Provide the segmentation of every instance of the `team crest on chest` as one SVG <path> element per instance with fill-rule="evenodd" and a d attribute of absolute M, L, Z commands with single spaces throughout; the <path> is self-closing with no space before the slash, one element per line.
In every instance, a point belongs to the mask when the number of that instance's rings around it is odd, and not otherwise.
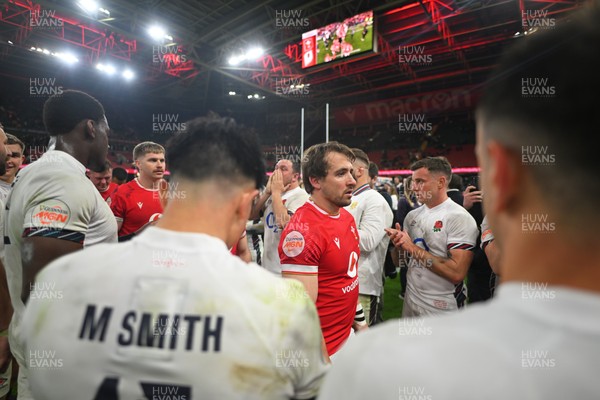
<path fill-rule="evenodd" d="M 433 232 L 440 232 L 443 227 L 443 224 L 441 220 L 437 220 L 439 221 L 436 221 L 433 228 Z"/>

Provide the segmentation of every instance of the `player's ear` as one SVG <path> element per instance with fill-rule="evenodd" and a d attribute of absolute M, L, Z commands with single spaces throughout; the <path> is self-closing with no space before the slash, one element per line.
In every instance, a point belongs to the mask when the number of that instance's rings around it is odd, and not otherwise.
<path fill-rule="evenodd" d="M 487 144 L 484 151 L 488 154 L 487 173 L 489 177 L 490 187 L 486 187 L 486 205 L 493 207 L 494 213 L 504 213 L 514 211 L 519 196 L 519 192 L 523 190 L 521 186 L 523 182 L 523 166 L 517 153 L 513 150 L 502 145 L 494 140 L 490 140 Z"/>
<path fill-rule="evenodd" d="M 230 226 L 227 243 L 227 247 L 232 247 L 239 240 L 240 236 L 244 230 L 247 222 L 255 199 L 259 192 L 257 189 L 244 189 L 241 191 L 237 191 L 234 198 L 234 214 L 232 222 Z"/>
<path fill-rule="evenodd" d="M 248 220 L 251 211 L 254 203 L 254 201 L 259 193 L 258 189 L 254 189 L 250 190 L 247 190 L 243 192 L 240 200 L 237 213 L 238 213 L 240 217 L 244 222 Z"/>
<path fill-rule="evenodd" d="M 91 119 L 89 119 L 84 121 L 84 129 L 85 135 L 86 137 L 95 138 L 96 134 L 95 129 L 95 122 Z"/>
<path fill-rule="evenodd" d="M 315 177 L 309 177 L 309 180 L 314 189 L 319 189 L 321 188 L 320 179 Z"/>
<path fill-rule="evenodd" d="M 440 189 L 444 189 L 446 187 L 447 181 L 445 176 L 441 175 L 439 179 L 438 180 L 438 185 Z"/>

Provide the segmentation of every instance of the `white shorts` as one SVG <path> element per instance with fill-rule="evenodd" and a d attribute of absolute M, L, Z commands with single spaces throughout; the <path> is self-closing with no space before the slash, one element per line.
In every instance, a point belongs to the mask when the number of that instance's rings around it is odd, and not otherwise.
<path fill-rule="evenodd" d="M 438 301 L 445 304 L 448 308 L 439 308 L 420 299 L 415 295 L 413 291 L 407 288 L 404 299 L 402 314 L 402 318 L 415 317 L 423 317 L 442 314 L 449 312 L 454 312 L 458 310 L 455 297 L 439 297 L 441 298 L 433 301 Z"/>

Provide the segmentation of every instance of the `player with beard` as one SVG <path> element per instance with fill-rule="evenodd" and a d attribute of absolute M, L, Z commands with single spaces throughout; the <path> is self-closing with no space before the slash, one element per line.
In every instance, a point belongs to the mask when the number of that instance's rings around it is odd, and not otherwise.
<path fill-rule="evenodd" d="M 514 399 L 595 399 L 599 398 L 600 332 L 600 248 L 598 244 L 600 182 L 598 175 L 597 148 L 593 145 L 600 121 L 596 100 L 600 89 L 600 54 L 597 50 L 600 42 L 600 9 L 598 2 L 588 2 L 577 14 L 566 15 L 551 29 L 544 29 L 516 41 L 499 60 L 482 92 L 476 113 L 476 154 L 479 165 L 485 212 L 502 255 L 500 261 L 502 280 L 494 298 L 451 315 L 411 320 L 389 321 L 352 341 L 327 375 L 319 400 L 358 399 L 396 400 L 409 398 L 454 400 L 477 399 L 495 400 Z M 526 93 L 525 80 L 543 76 L 547 85 L 557 90 L 554 95 Z M 534 216 L 543 216 L 546 225 L 528 225 Z M 545 159 L 538 154 L 526 153 L 533 147 L 546 149 Z M 569 69 L 576 64 L 576 72 Z"/>
<path fill-rule="evenodd" d="M 300 171 L 300 165 L 284 158 L 278 161 L 262 195 L 261 195 L 253 209 L 250 219 L 257 219 L 260 210 L 264 209 L 263 221 L 264 225 L 264 250 L 262 264 L 264 268 L 277 275 L 281 275 L 281 267 L 278 250 L 282 230 L 286 226 L 297 209 L 307 201 L 309 196 L 305 190 L 299 187 Z"/>
<path fill-rule="evenodd" d="M 112 200 L 111 208 L 116 218 L 119 230 L 118 234 L 120 242 L 128 240 L 147 224 L 160 218 L 163 208 L 160 201 L 159 186 L 163 179 L 166 166 L 165 161 L 165 151 L 163 146 L 153 142 L 141 142 L 133 149 L 133 157 L 139 173 L 139 177 L 119 187 Z"/>
<path fill-rule="evenodd" d="M 355 330 L 361 330 L 367 327 L 363 310 L 358 301 L 358 259 L 360 254 L 358 232 L 354 219 L 343 207 L 350 205 L 356 182 L 353 176 L 353 164 L 355 157 L 349 147 L 336 142 L 330 142 L 311 146 L 304 155 L 302 170 L 304 187 L 311 196 L 308 202 L 298 209 L 282 233 L 279 249 L 283 277 L 296 279 L 303 283 L 309 296 L 316 304 L 328 356 L 334 356 Z"/>
<path fill-rule="evenodd" d="M 12 311 L 10 299 L 3 262 L 4 247 L 3 242 L 0 245 L 0 258 L 3 260 L 0 263 L 0 399 L 4 399 L 10 388 L 10 384 L 12 368 L 11 361 L 11 355 L 8 340 L 8 328 Z M 0 123 L 0 174 L 5 175 L 6 171 L 5 159 L 7 161 L 7 137 Z M 0 198 L 0 233 L 3 238 L 3 220 L 4 204 Z"/>
<path fill-rule="evenodd" d="M 7 139 L 6 150 L 5 174 L 0 175 L 0 199 L 5 201 L 9 194 L 13 183 L 17 174 L 19 171 L 21 166 L 25 160 L 24 153 L 25 146 L 23 142 L 15 136 L 11 134 L 6 134 Z"/>

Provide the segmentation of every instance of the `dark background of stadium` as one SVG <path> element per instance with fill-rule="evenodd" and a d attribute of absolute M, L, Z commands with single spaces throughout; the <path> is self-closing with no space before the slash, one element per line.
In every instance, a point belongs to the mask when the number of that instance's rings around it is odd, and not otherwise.
<path fill-rule="evenodd" d="M 364 0 L 263 1 L 225 0 L 196 1 L 176 0 L 103 0 L 98 4 L 110 11 L 110 20 L 87 13 L 72 0 L 32 2 L 70 20 L 62 29 L 33 29 L 29 23 L 30 11 L 16 1 L 5 1 L 0 9 L 0 120 L 9 132 L 24 136 L 41 131 L 41 108 L 46 96 L 31 96 L 31 78 L 54 78 L 61 87 L 84 90 L 98 98 L 105 106 L 113 134 L 110 141 L 114 150 L 127 153 L 136 141 L 147 139 L 165 143 L 168 134 L 152 132 L 152 117 L 157 114 L 177 115 L 178 123 L 212 110 L 233 117 L 256 131 L 272 162 L 278 147 L 298 146 L 300 137 L 300 109 L 305 108 L 305 147 L 325 140 L 325 104 L 330 106 L 330 138 L 365 150 L 383 168 L 405 168 L 416 158 L 428 155 L 446 155 L 454 166 L 475 166 L 471 148 L 474 141 L 473 107 L 429 115 L 426 120 L 434 125 L 433 132 L 410 135 L 398 133 L 398 111 L 389 118 L 360 119 L 351 124 L 343 124 L 335 118 L 347 109 L 371 102 L 466 87 L 475 98 L 505 45 L 524 36 L 523 12 L 534 10 L 548 13 L 546 17 L 560 19 L 568 12 L 582 5 L 584 1 L 476 0 Z M 374 10 L 379 52 L 354 60 L 303 70 L 300 62 L 302 33 L 368 10 Z M 154 23 L 162 25 L 189 61 L 190 69 L 168 74 L 161 63 L 152 62 L 155 43 L 145 31 Z M 405 46 L 422 46 L 433 61 L 424 65 L 407 65 L 399 62 L 400 49 Z M 100 61 L 130 67 L 137 75 L 131 82 L 101 74 L 93 67 Z M 252 45 L 261 45 L 267 53 L 262 61 L 230 66 L 227 59 Z M 290 76 L 310 85 L 309 93 L 302 96 L 278 94 L 277 83 Z M 62 51 L 67 48 L 78 54 L 80 61 L 76 66 L 68 66 L 49 56 L 30 50 L 32 46 Z M 127 53 L 128 61 L 114 57 L 122 54 L 121 39 L 136 43 L 136 50 Z M 87 48 L 80 46 L 82 26 L 89 27 Z M 114 39 L 115 47 L 97 50 Z M 262 97 L 249 99 L 254 93 Z"/>

